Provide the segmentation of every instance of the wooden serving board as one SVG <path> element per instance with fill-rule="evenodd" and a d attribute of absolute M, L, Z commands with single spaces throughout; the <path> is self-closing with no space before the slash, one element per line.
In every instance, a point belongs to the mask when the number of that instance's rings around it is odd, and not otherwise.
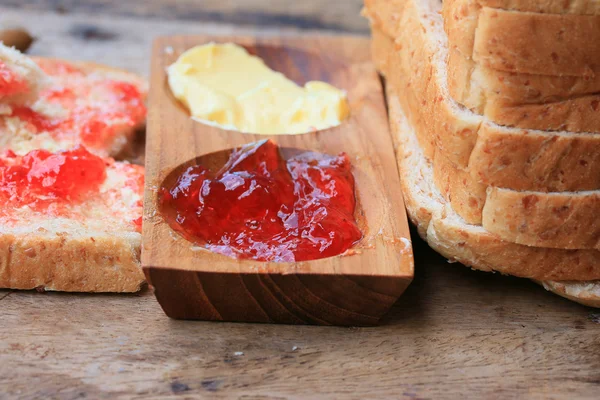
<path fill-rule="evenodd" d="M 146 181 L 142 265 L 159 302 L 169 317 L 183 319 L 350 325 L 374 325 L 404 291 L 413 278 L 413 254 L 392 143 L 387 125 L 385 105 L 381 82 L 370 60 L 369 41 L 363 38 L 310 36 L 299 38 L 274 38 L 178 36 L 156 39 L 153 50 L 146 152 Z M 157 190 L 175 169 L 197 162 L 214 167 L 224 164 L 223 151 L 270 137 L 282 147 L 334 154 L 346 151 L 352 163 L 357 195 L 357 220 L 361 221 L 364 237 L 356 247 L 342 256 L 306 262 L 290 263 L 270 263 L 234 259 L 210 252 L 182 238 L 169 227 L 157 206 Z M 211 42 L 236 42 L 263 59 L 271 67 L 300 84 L 313 80 L 325 81 L 347 91 L 352 115 L 341 126 L 309 134 L 270 136 L 245 134 L 202 124 L 191 119 L 187 110 L 174 99 L 168 87 L 166 69 L 185 49 Z"/>

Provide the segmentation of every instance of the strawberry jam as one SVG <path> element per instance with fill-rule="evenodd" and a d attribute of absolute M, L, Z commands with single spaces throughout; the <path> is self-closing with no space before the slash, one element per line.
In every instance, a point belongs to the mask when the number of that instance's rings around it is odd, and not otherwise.
<path fill-rule="evenodd" d="M 237 258 L 249 258 L 262 261 L 291 262 L 319 259 L 342 254 L 363 237 L 354 217 L 356 202 L 354 190 L 354 181 L 348 156 L 343 153 L 338 156 L 331 156 L 309 152 L 284 160 L 277 145 L 270 140 L 254 143 L 233 151 L 228 161 L 222 169 L 215 173 L 199 165 L 188 167 L 178 178 L 174 184 L 161 190 L 161 205 L 172 226 L 188 239 L 201 244 L 212 251 Z"/>
<path fill-rule="evenodd" d="M 27 206 L 35 210 L 44 210 L 51 206 L 55 208 L 60 205 L 80 201 L 89 193 L 97 191 L 106 178 L 106 164 L 103 159 L 90 153 L 83 146 L 73 150 L 57 153 L 53 153 L 43 150 L 34 150 L 23 156 L 17 156 L 10 151 L 0 159 L 0 201 L 3 205 L 2 210 L 10 213 L 10 208 L 18 208 Z"/>

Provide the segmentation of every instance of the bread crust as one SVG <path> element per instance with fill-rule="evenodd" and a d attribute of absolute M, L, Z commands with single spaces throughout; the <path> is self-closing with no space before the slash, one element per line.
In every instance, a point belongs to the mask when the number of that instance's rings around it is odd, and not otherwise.
<path fill-rule="evenodd" d="M 405 13 L 395 13 L 396 18 L 392 18 L 379 8 L 391 8 L 389 3 L 381 0 L 369 0 L 366 4 L 375 3 L 372 8 L 366 9 L 372 23 L 372 48 L 373 58 L 379 70 L 386 76 L 387 82 L 405 94 L 401 99 L 402 105 L 414 125 L 423 126 L 426 130 L 420 130 L 419 135 L 424 132 L 430 143 L 421 142 L 426 156 L 431 159 L 436 144 L 454 163 L 467 168 L 470 154 L 477 140 L 477 133 L 484 119 L 480 116 L 460 109 L 458 104 L 449 99 L 440 85 L 438 74 L 443 72 L 434 67 L 432 60 L 435 55 L 427 48 L 436 44 L 428 42 L 422 30 L 429 28 L 428 22 L 435 23 L 431 15 L 423 15 L 423 22 L 416 18 L 418 10 L 408 9 L 410 2 L 403 2 L 407 8 Z M 404 30 L 394 29 L 400 25 L 405 26 Z M 395 31 L 400 36 L 393 36 Z"/>
<path fill-rule="evenodd" d="M 585 283 L 575 282 L 560 282 L 552 281 L 540 282 L 536 282 L 541 284 L 545 289 L 565 298 L 590 307 L 600 308 L 600 281 L 597 281 Z"/>
<path fill-rule="evenodd" d="M 482 225 L 485 229 L 498 235 L 504 240 L 525 245 L 570 249 L 600 248 L 600 220 L 595 216 L 600 215 L 600 191 L 570 192 L 545 192 L 519 191 L 488 186 L 479 181 L 466 171 L 455 166 L 440 151 L 436 151 L 432 160 L 434 171 L 433 179 L 438 188 L 457 213 L 469 224 Z"/>
<path fill-rule="evenodd" d="M 496 107 L 503 105 L 514 105 L 554 103 L 566 100 L 572 100 L 577 97 L 598 94 L 600 90 L 600 75 L 588 78 L 578 77 L 523 74 L 495 70 L 477 63 L 467 58 L 455 48 L 450 48 L 448 56 L 448 84 L 449 92 L 455 100 L 476 113 L 484 114 L 485 110 L 490 107 L 490 103 Z"/>
<path fill-rule="evenodd" d="M 447 158 L 458 167 L 469 171 L 478 182 L 518 190 L 561 191 L 595 190 L 600 188 L 600 166 L 599 153 L 600 135 L 518 129 L 502 127 L 466 110 L 460 110 L 443 87 L 441 72 L 430 60 L 441 56 L 432 54 L 434 43 L 426 43 L 427 39 L 435 43 L 435 38 L 426 38 L 425 27 L 430 29 L 430 18 L 419 22 L 417 10 L 406 9 L 404 14 L 396 13 L 396 25 L 391 19 L 385 20 L 385 14 L 380 17 L 376 10 L 366 9 L 373 22 L 373 57 L 380 71 L 386 75 L 387 70 L 394 71 L 387 76 L 388 83 L 404 94 L 401 100 L 412 124 L 419 127 L 419 137 L 427 157 L 432 158 L 436 145 Z M 406 29 L 400 31 L 396 45 L 391 38 L 393 27 L 401 23 Z M 373 7 L 389 7 L 389 3 L 381 1 Z M 404 51 L 402 46 L 410 46 Z"/>
<path fill-rule="evenodd" d="M 448 87 L 450 96 L 460 104 L 500 125 L 531 129 L 557 131 L 562 130 L 577 132 L 600 132 L 600 74 L 587 78 L 579 77 L 520 74 L 495 70 L 481 65 L 465 57 L 455 49 L 450 49 L 447 66 L 448 74 Z"/>
<path fill-rule="evenodd" d="M 570 0 L 564 1 L 546 0 L 443 0 L 442 14 L 444 19 L 444 27 L 449 38 L 450 48 L 459 50 L 468 59 L 472 58 L 477 27 L 479 20 L 479 13 L 483 7 L 527 13 L 590 15 L 600 15 L 600 2 L 593 0 Z"/>
<path fill-rule="evenodd" d="M 445 157 L 439 150 L 431 160 L 433 167 L 433 181 L 438 189 L 457 214 L 464 219 L 467 223 L 475 225 L 482 225 L 482 214 L 487 198 L 487 186 L 478 182 L 471 177 L 469 173 L 462 169 L 458 168 Z"/>
<path fill-rule="evenodd" d="M 144 276 L 140 266 L 140 253 L 141 235 L 137 233 L 121 234 L 102 232 L 85 232 L 77 236 L 70 232 L 49 232 L 41 229 L 26 234 L 5 232 L 0 233 L 0 287 L 4 288 L 28 290 L 33 289 L 41 289 L 49 291 L 84 292 L 138 292 L 144 281 Z"/>
<path fill-rule="evenodd" d="M 425 157 L 418 144 L 415 133 L 403 113 L 398 97 L 388 88 L 388 99 L 391 131 L 396 148 L 398 164 L 406 207 L 411 221 L 417 225 L 419 233 L 429 244 L 435 250 L 452 261 L 460 262 L 472 268 L 484 271 L 493 271 L 525 278 L 556 281 L 589 281 L 598 280 L 600 275 L 600 250 L 568 250 L 527 246 L 505 241 L 481 227 L 468 224 L 454 213 L 432 182 L 433 166 Z M 577 296 L 573 296 L 577 302 Z"/>

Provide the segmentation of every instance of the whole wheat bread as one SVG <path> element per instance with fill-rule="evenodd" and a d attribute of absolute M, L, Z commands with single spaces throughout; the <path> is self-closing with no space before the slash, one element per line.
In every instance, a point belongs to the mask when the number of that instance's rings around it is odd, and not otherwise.
<path fill-rule="evenodd" d="M 448 60 L 448 89 L 452 98 L 475 113 L 483 115 L 488 119 L 500 125 L 540 130 L 557 131 L 568 131 L 600 135 L 600 73 L 590 77 L 557 76 L 522 74 L 496 70 L 484 66 L 466 58 L 455 49 L 451 49 Z"/>
<path fill-rule="evenodd" d="M 578 220 L 597 221 L 594 217 L 600 210 L 600 200 L 598 191 L 576 192 L 565 202 L 559 195 L 530 189 L 532 183 L 547 181 L 556 186 L 572 184 L 571 174 L 560 173 L 561 159 L 574 164 L 579 163 L 579 171 L 584 170 L 590 165 L 583 156 L 597 157 L 597 147 L 578 147 L 583 152 L 578 155 L 563 153 L 558 159 L 552 154 L 560 154 L 561 137 L 567 141 L 574 140 L 573 134 L 565 133 L 534 132 L 532 136 L 526 131 L 501 128 L 462 108 L 448 97 L 445 85 L 445 67 L 443 51 L 447 46 L 439 13 L 440 3 L 432 0 L 390 2 L 373 0 L 366 2 L 368 14 L 372 19 L 374 43 L 374 57 L 380 69 L 385 72 L 392 87 L 402 94 L 400 101 L 417 133 L 426 157 L 434 161 L 436 171 L 445 170 L 452 180 L 448 186 L 441 183 L 442 174 L 436 173 L 436 180 L 459 215 L 471 223 L 482 223 L 486 230 L 499 233 L 505 240 L 534 246 L 564 248 L 597 248 L 600 226 L 596 223 L 585 228 L 574 222 L 549 233 L 547 226 L 537 223 L 538 217 L 546 215 L 555 221 L 557 209 L 567 219 L 574 215 Z M 495 177 L 504 176 L 507 189 L 517 188 L 491 197 L 491 205 L 497 213 L 510 212 L 519 225 L 495 218 L 482 219 L 489 193 L 498 194 L 493 188 L 487 188 L 490 174 Z M 468 155 L 479 162 L 480 170 L 471 169 L 469 164 L 464 169 L 455 164 L 457 153 L 451 150 L 470 148 L 471 139 L 478 152 Z M 517 170 L 530 170 L 533 174 L 524 174 L 522 179 L 515 179 L 513 174 L 503 174 L 503 168 L 495 169 L 485 167 L 493 164 L 501 159 L 507 165 L 515 161 Z M 506 150 L 526 141 L 538 144 L 539 148 L 527 157 L 514 156 Z M 479 143 L 478 133 L 484 123 L 495 135 L 482 135 L 485 140 L 503 138 L 494 146 Z M 532 213 L 525 206 L 535 204 L 536 212 Z M 395 44 L 390 36 L 393 31 L 397 35 Z M 593 181 L 598 175 L 593 173 L 587 176 Z M 440 153 L 445 157 L 435 156 Z"/>
<path fill-rule="evenodd" d="M 428 133 L 420 138 L 426 155 L 431 158 L 435 143 L 453 164 L 468 171 L 479 181 L 486 184 L 518 190 L 540 190 L 563 191 L 593 190 L 599 188 L 600 160 L 596 150 L 600 144 L 600 135 L 516 129 L 502 127 L 466 109 L 454 101 L 448 94 L 445 55 L 447 51 L 447 39 L 443 31 L 439 13 L 440 3 L 434 0 L 419 2 L 367 0 L 365 10 L 372 22 L 374 42 L 374 59 L 383 73 L 387 64 L 396 72 L 387 77 L 390 83 L 407 93 L 406 100 L 412 107 L 404 106 L 407 110 L 420 108 L 419 113 L 410 114 L 413 125 L 422 124 Z M 513 171 L 528 171 L 518 180 L 513 179 Z M 409 45 L 411 51 L 401 51 Z M 422 122 L 417 123 L 416 118 L 422 118 Z"/>
<path fill-rule="evenodd" d="M 573 15 L 564 16 L 497 10 L 481 6 L 477 0 L 448 0 L 443 3 L 444 28 L 449 37 L 448 82 L 450 94 L 459 103 L 501 125 L 542 130 L 565 130 L 577 132 L 600 132 L 600 71 L 595 71 L 600 60 L 594 41 L 596 36 L 600 37 L 600 16 L 577 18 Z M 551 66 L 563 58 L 570 68 L 575 62 L 567 58 L 576 56 L 573 49 L 592 54 L 588 59 L 586 72 L 577 74 L 566 70 L 558 73 Z M 499 64 L 512 66 L 512 60 L 489 62 L 489 57 L 504 57 L 504 53 L 519 59 L 523 65 L 515 65 L 511 68 L 500 67 Z M 540 61 L 537 73 L 531 66 L 535 57 L 547 57 Z M 538 21 L 536 17 L 558 19 L 553 25 L 547 21 Z M 535 54 L 547 48 L 550 55 Z M 558 32 L 546 32 L 550 25 Z M 529 27 L 533 32 L 519 32 Z M 589 43 L 587 51 L 581 44 Z M 592 23 L 586 20 L 595 18 Z"/>
<path fill-rule="evenodd" d="M 449 207 L 444 198 L 433 183 L 433 164 L 428 161 L 419 145 L 415 131 L 404 114 L 398 96 L 388 88 L 388 103 L 391 129 L 395 145 L 404 199 L 409 217 L 416 226 L 421 237 L 428 242 L 430 246 L 449 260 L 459 262 L 474 269 L 485 271 L 492 271 L 542 281 L 546 288 L 575 301 L 594 306 L 600 306 L 600 250 L 567 250 L 526 246 L 505 241 L 479 226 L 468 224 Z"/>
<path fill-rule="evenodd" d="M 483 4 L 478 0 L 445 0 L 443 11 L 446 31 L 448 35 L 449 47 L 458 49 L 464 56 L 487 67 L 502 71 L 540 75 L 591 77 L 600 72 L 600 55 L 596 46 L 600 41 L 600 15 L 559 14 L 532 12 L 524 12 L 518 8 L 510 9 Z"/>

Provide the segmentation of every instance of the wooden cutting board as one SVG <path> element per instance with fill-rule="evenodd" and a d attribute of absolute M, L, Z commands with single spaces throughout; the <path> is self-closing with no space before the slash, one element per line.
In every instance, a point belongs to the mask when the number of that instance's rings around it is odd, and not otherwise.
<path fill-rule="evenodd" d="M 146 194 L 142 264 L 149 282 L 154 288 L 157 298 L 167 315 L 173 318 L 229 321 L 355 325 L 373 325 L 394 304 L 413 278 L 413 257 L 409 231 L 401 193 L 393 146 L 388 128 L 382 85 L 370 58 L 369 40 L 363 38 L 318 36 L 295 37 L 232 37 L 176 36 L 156 39 L 153 51 L 146 152 Z M 361 241 L 344 255 L 319 260 L 291 263 L 270 263 L 236 259 L 211 252 L 180 237 L 166 221 L 165 215 L 169 210 L 160 209 L 158 189 L 191 165 L 201 164 L 216 171 L 225 163 L 224 153 L 243 145 L 270 138 L 288 151 L 311 151 L 334 155 L 344 152 L 349 155 L 356 184 L 357 208 L 356 217 L 363 233 Z M 339 126 L 307 134 L 270 136 L 246 134 L 207 125 L 191 119 L 188 112 L 173 96 L 168 88 L 166 70 L 186 49 L 210 42 L 232 42 L 243 46 L 252 54 L 259 56 L 273 69 L 302 85 L 311 80 L 323 80 L 347 92 L 351 116 Z M 245 71 L 239 70 L 241 80 Z"/>

